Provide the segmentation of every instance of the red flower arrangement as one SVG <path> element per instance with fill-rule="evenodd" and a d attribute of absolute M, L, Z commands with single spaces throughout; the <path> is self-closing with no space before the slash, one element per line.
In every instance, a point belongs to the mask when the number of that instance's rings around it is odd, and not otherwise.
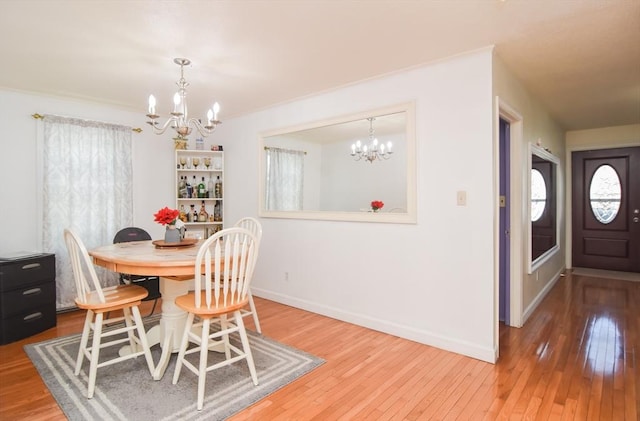
<path fill-rule="evenodd" d="M 371 202 L 371 208 L 375 211 L 379 210 L 380 209 L 384 206 L 384 203 L 381 201 L 377 201 L 377 200 Z"/>
<path fill-rule="evenodd" d="M 171 209 L 167 207 L 159 210 L 154 216 L 154 221 L 162 225 L 174 225 L 179 215 L 179 210 Z"/>

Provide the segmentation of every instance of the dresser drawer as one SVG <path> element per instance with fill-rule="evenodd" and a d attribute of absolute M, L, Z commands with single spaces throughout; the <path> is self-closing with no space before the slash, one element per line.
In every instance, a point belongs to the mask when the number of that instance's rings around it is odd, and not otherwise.
<path fill-rule="evenodd" d="M 24 311 L 51 303 L 55 303 L 56 297 L 56 289 L 55 282 L 53 279 L 48 282 L 35 285 L 30 285 L 19 289 L 3 292 L 0 296 L 0 317 L 5 318 Z"/>
<path fill-rule="evenodd" d="M 56 326 L 56 318 L 55 303 L 54 302 L 26 311 L 11 317 L 0 320 L 1 327 L 0 332 L 0 344 L 7 344 L 30 336 Z"/>
<path fill-rule="evenodd" d="M 20 289 L 26 286 L 41 283 L 55 278 L 55 255 L 45 255 L 39 257 L 13 261 L 5 263 L 0 266 L 0 291 L 7 291 L 15 289 Z"/>

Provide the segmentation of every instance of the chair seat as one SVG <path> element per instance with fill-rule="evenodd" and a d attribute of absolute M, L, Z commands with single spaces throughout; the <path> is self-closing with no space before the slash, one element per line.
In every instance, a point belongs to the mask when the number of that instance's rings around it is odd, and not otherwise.
<path fill-rule="evenodd" d="M 104 312 L 114 310 L 123 306 L 128 306 L 133 303 L 142 301 L 148 294 L 148 291 L 142 287 L 134 285 L 120 285 L 103 289 L 105 300 L 104 304 L 101 302 L 96 291 L 91 291 L 86 297 L 83 303 L 76 297 L 76 304 L 79 308 L 84 309 L 91 310 L 95 312 Z"/>
<path fill-rule="evenodd" d="M 176 298 L 175 303 L 176 305 L 187 312 L 192 313 L 202 318 L 208 318 L 230 313 L 240 309 L 247 305 L 249 301 L 247 296 L 247 298 L 231 305 L 207 308 L 204 303 L 206 303 L 206 291 L 200 291 L 202 307 L 197 307 L 195 304 L 195 296 L 196 292 L 195 291 Z"/>

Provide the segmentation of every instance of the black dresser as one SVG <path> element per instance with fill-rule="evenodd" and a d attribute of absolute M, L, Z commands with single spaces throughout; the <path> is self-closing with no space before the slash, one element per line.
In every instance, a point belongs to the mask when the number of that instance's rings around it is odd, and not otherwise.
<path fill-rule="evenodd" d="M 55 254 L 28 254 L 20 255 L 19 253 L 14 256 L 0 256 L 0 344 L 7 344 L 43 331 L 56 325 L 56 304 L 55 261 Z"/>

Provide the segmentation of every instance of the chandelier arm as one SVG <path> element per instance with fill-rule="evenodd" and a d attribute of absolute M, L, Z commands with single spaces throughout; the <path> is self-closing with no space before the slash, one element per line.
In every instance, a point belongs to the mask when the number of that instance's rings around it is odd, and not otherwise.
<path fill-rule="evenodd" d="M 176 122 L 177 118 L 173 117 L 171 117 L 161 126 L 160 127 L 157 121 L 153 120 L 148 121 L 147 123 L 152 126 L 153 132 L 158 135 L 160 135 L 164 133 L 170 126 L 172 122 Z"/>
<path fill-rule="evenodd" d="M 195 118 L 191 118 L 188 122 L 189 125 L 193 124 L 195 126 L 202 136 L 207 136 L 213 133 L 216 129 L 219 122 L 215 121 L 212 122 L 212 125 L 203 126 L 200 121 L 200 120 Z"/>

